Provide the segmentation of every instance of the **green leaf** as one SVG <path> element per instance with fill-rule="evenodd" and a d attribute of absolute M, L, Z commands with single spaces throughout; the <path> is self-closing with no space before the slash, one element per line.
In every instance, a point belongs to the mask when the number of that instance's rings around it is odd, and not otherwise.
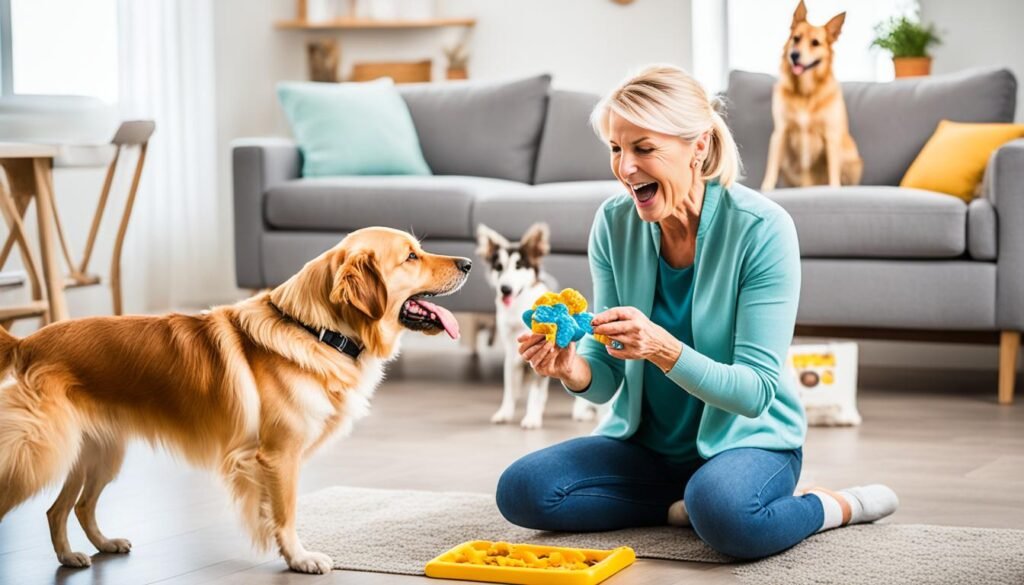
<path fill-rule="evenodd" d="M 899 16 L 878 24 L 875 28 L 875 38 L 870 45 L 879 47 L 890 52 L 894 58 L 909 57 L 928 57 L 928 50 L 929 46 L 942 44 L 934 25 L 924 25 L 917 20 L 903 16 Z"/>

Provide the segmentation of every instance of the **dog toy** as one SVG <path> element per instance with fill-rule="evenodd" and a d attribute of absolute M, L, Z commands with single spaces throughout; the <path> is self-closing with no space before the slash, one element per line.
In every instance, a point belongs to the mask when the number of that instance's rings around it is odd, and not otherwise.
<path fill-rule="evenodd" d="M 635 562 L 635 552 L 630 547 L 620 547 L 609 550 L 598 550 L 486 541 L 471 541 L 456 546 L 430 561 L 425 568 L 427 577 L 499 583 L 514 583 L 528 585 L 597 585 Z"/>
<path fill-rule="evenodd" d="M 593 314 L 586 311 L 588 301 L 575 289 L 567 288 L 558 293 L 548 292 L 543 294 L 535 301 L 533 308 L 524 312 L 522 321 L 535 333 L 544 335 L 548 342 L 553 342 L 560 348 L 565 348 L 572 342 L 579 341 L 586 334 L 592 334 L 597 341 L 606 345 L 612 341 L 605 335 L 594 335 L 592 326 Z"/>

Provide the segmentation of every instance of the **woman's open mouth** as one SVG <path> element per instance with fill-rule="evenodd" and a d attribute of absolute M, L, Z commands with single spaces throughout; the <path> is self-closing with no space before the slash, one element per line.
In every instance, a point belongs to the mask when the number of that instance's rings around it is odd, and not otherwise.
<path fill-rule="evenodd" d="M 415 295 L 411 297 L 403 304 L 399 316 L 399 320 L 402 325 L 411 330 L 418 331 L 428 334 L 436 334 L 444 331 L 453 339 L 458 339 L 460 335 L 458 322 L 450 311 L 438 305 L 424 300 L 425 297 L 433 297 L 437 294 L 428 292 Z"/>
<path fill-rule="evenodd" d="M 649 202 L 657 193 L 660 185 L 656 182 L 652 181 L 651 182 L 639 183 L 631 186 L 634 195 L 639 203 L 642 204 Z"/>

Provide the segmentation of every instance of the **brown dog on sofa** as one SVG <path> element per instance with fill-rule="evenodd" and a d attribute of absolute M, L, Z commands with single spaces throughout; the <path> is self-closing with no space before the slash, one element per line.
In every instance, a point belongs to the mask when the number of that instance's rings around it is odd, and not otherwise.
<path fill-rule="evenodd" d="M 776 188 L 780 175 L 790 187 L 801 187 L 826 184 L 830 186 L 851 185 L 860 183 L 863 165 L 854 141 L 849 132 L 847 113 L 841 89 L 833 73 L 833 45 L 839 37 L 845 18 L 845 12 L 834 17 L 823 26 L 814 26 L 806 21 L 806 4 L 801 0 L 794 14 L 789 38 L 785 44 L 780 66 L 780 75 L 773 92 L 772 111 L 774 127 L 770 140 L 765 174 L 761 187 L 764 192 Z"/>

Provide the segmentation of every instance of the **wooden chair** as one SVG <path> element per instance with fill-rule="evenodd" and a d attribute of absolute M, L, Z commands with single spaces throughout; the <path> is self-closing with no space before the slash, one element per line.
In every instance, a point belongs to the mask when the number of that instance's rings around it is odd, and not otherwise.
<path fill-rule="evenodd" d="M 26 178 L 32 175 L 19 172 L 18 165 L 9 162 L 0 166 L 0 210 L 9 229 L 9 235 L 0 254 L 0 268 L 6 263 L 12 249 L 16 244 L 22 260 L 23 270 L 29 281 L 31 300 L 24 304 L 0 307 L 0 327 L 9 330 L 15 320 L 26 318 L 40 318 L 44 326 L 51 321 L 48 302 L 44 297 L 40 277 L 41 269 L 27 240 L 26 229 L 22 220 L 31 198 L 34 188 L 26 183 Z M 6 289 L 20 286 L 24 282 L 24 278 L 13 278 L 10 283 L 5 282 L 2 288 Z"/>
<path fill-rule="evenodd" d="M 59 241 L 70 272 L 64 284 L 65 288 L 74 288 L 101 284 L 100 276 L 89 272 L 89 266 L 100 225 L 107 203 L 122 150 L 131 147 L 138 147 L 138 153 L 132 181 L 115 240 L 111 263 L 110 275 L 113 304 L 113 314 L 120 316 L 123 312 L 123 306 L 121 286 L 121 258 L 124 240 L 146 157 L 148 142 L 155 129 L 155 122 L 147 120 L 122 122 L 111 142 L 115 148 L 106 176 L 80 263 L 74 263 L 59 217 L 55 212 L 55 221 Z"/>
<path fill-rule="evenodd" d="M 110 143 L 116 148 L 108 168 L 81 262 L 76 264 L 73 260 L 57 211 L 53 209 L 53 222 L 62 252 L 70 271 L 69 276 L 61 282 L 64 289 L 101 284 L 99 275 L 90 274 L 88 269 L 102 217 L 105 210 L 122 150 L 131 147 L 138 147 L 138 154 L 132 181 L 115 240 L 110 273 L 114 315 L 121 315 L 123 311 L 120 273 L 123 244 L 146 156 L 148 141 L 155 129 L 154 121 L 123 121 Z M 3 180 L 0 184 L 0 208 L 10 232 L 0 251 L 0 268 L 5 264 L 14 246 L 18 246 L 31 287 L 32 302 L 24 305 L 0 308 L 0 325 L 8 329 L 15 318 L 41 317 L 44 325 L 54 320 L 43 296 L 39 277 L 40 269 L 27 242 L 23 220 L 27 209 L 34 195 L 40 191 L 40 180 L 47 182 L 46 188 L 52 193 L 48 178 L 33 172 L 32 159 L 3 160 L 5 173 L 1 173 Z M 40 230 L 47 220 L 40 216 Z"/>

